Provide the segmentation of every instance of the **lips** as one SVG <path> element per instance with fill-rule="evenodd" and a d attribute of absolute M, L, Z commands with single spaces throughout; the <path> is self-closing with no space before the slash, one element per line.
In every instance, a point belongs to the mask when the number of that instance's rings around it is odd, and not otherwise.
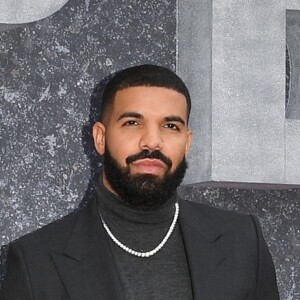
<path fill-rule="evenodd" d="M 158 175 L 165 169 L 165 165 L 162 161 L 155 159 L 141 159 L 143 160 L 138 160 L 132 163 L 133 168 L 136 173 L 140 173 L 149 174 Z"/>

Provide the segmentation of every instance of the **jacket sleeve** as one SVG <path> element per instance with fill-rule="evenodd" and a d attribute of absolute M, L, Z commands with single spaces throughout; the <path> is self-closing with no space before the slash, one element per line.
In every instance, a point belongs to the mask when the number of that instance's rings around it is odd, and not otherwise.
<path fill-rule="evenodd" d="M 2 287 L 0 293 L 0 300 L 34 300 L 31 287 L 29 274 L 25 259 L 22 250 L 15 244 L 11 244 L 9 248 L 7 260 L 7 274 L 3 282 Z"/>
<path fill-rule="evenodd" d="M 251 216 L 253 220 L 256 231 L 258 244 L 257 243 L 258 252 L 257 250 L 258 256 L 257 279 L 257 285 L 256 300 L 279 300 L 279 296 L 277 284 L 276 279 L 276 275 L 272 258 L 267 245 L 264 239 L 258 220 L 253 216 Z"/>

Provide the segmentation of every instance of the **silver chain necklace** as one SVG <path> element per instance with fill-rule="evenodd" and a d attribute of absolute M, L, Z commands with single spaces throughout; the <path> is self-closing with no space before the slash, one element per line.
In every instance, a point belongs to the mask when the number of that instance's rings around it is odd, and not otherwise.
<path fill-rule="evenodd" d="M 161 242 L 157 247 L 150 251 L 146 252 L 140 252 L 133 250 L 122 243 L 114 236 L 109 228 L 103 219 L 103 218 L 100 213 L 100 215 L 103 225 L 110 238 L 111 238 L 113 242 L 125 251 L 135 256 L 140 257 L 148 257 L 152 256 L 158 252 L 166 243 L 174 230 L 179 214 L 179 204 L 175 202 L 175 211 L 172 223 L 167 233 Z"/>

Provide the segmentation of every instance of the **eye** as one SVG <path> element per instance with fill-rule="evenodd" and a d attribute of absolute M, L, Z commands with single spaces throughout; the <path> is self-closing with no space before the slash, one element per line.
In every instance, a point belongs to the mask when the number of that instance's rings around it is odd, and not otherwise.
<path fill-rule="evenodd" d="M 138 126 L 139 124 L 137 121 L 133 120 L 129 120 L 127 121 L 122 125 L 125 126 Z"/>
<path fill-rule="evenodd" d="M 176 124 L 172 123 L 168 123 L 164 125 L 164 127 L 174 131 L 180 131 L 180 129 Z"/>

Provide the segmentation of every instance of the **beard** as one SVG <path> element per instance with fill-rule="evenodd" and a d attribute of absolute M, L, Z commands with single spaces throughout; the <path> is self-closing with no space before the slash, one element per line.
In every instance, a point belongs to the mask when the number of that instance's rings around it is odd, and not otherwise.
<path fill-rule="evenodd" d="M 157 150 L 151 152 L 147 150 L 144 150 L 137 154 L 130 156 L 126 159 L 127 167 L 122 167 L 112 156 L 110 152 L 106 147 L 104 155 L 104 161 L 103 163 L 105 176 L 113 190 L 121 197 L 121 199 L 130 205 L 139 208 L 152 208 L 161 206 L 169 199 L 173 196 L 177 188 L 183 180 L 187 167 L 185 156 L 173 172 L 171 172 L 172 161 Z M 129 164 L 137 160 L 146 158 L 153 159 L 158 159 L 165 163 L 167 167 L 165 174 L 161 177 L 151 174 L 130 174 L 130 168 Z"/>

